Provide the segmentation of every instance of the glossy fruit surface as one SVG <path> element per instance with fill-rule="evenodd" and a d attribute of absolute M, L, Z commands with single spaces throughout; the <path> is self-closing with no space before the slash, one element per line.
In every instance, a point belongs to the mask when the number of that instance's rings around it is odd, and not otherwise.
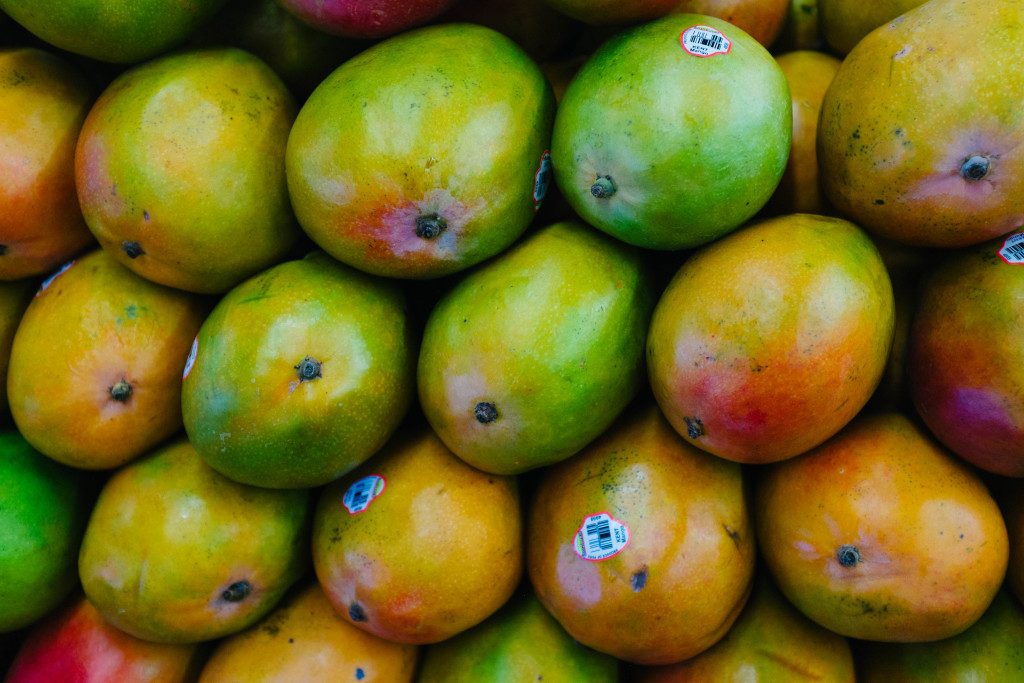
<path fill-rule="evenodd" d="M 754 534 L 743 493 L 743 476 L 739 465 L 706 453 L 688 444 L 672 429 L 653 403 L 646 403 L 626 415 L 584 451 L 544 472 L 529 512 L 527 532 L 527 568 L 540 601 L 578 642 L 621 659 L 638 664 L 668 664 L 695 656 L 723 637 L 739 614 L 749 595 L 755 562 Z"/>
<path fill-rule="evenodd" d="M 883 373 L 893 338 L 894 302 L 890 281 L 879 253 L 865 232 L 846 220 L 806 214 L 792 214 L 750 225 L 690 255 L 659 298 L 648 334 L 648 372 L 655 397 L 675 429 L 695 445 L 721 457 L 745 463 L 774 462 L 801 454 L 834 434 L 860 411 L 875 389 Z"/>
<path fill-rule="evenodd" d="M 91 109 L 78 139 L 75 163 L 77 191 L 87 224 L 103 248 L 121 263 L 143 277 L 168 286 L 196 292 L 221 293 L 259 271 L 282 260 L 300 233 L 288 201 L 284 164 L 285 146 L 297 106 L 282 81 L 262 60 L 243 50 L 227 47 L 181 51 L 156 58 L 122 73 L 104 90 Z"/>
<path fill-rule="evenodd" d="M 416 340 L 406 314 L 405 295 L 395 282 L 368 275 L 338 262 L 321 252 L 313 252 L 304 258 L 279 264 L 240 284 L 223 297 L 204 322 L 194 345 L 196 350 L 182 386 L 182 413 L 186 434 L 199 453 L 214 469 L 239 482 L 274 488 L 299 488 L 323 485 L 344 474 L 379 450 L 398 426 L 414 397 Z"/>
<path fill-rule="evenodd" d="M 809 618 L 841 635 L 868 640 L 916 642 L 948 638 L 964 631 L 981 617 L 1003 583 L 1008 561 L 1008 536 L 1002 514 L 978 474 L 935 441 L 922 427 L 897 413 L 858 416 L 848 427 L 824 444 L 803 455 L 771 466 L 757 485 L 755 513 L 758 543 L 767 565 L 786 597 Z"/>

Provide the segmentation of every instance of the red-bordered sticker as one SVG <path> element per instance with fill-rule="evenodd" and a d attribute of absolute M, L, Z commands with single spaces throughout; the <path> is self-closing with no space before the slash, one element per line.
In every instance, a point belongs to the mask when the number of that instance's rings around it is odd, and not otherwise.
<path fill-rule="evenodd" d="M 1024 232 L 1007 236 L 997 254 L 1007 263 L 1013 265 L 1024 264 Z"/>
<path fill-rule="evenodd" d="M 35 295 L 35 298 L 39 296 L 52 284 L 54 280 L 69 269 L 76 263 L 77 259 L 73 259 L 66 263 L 55 272 L 44 280 L 41 284 Z"/>
<path fill-rule="evenodd" d="M 573 540 L 573 546 L 576 553 L 583 559 L 590 561 L 599 561 L 611 558 L 619 553 L 628 545 L 630 538 L 630 530 L 626 524 L 616 519 L 606 512 L 588 515 L 578 529 Z"/>
<path fill-rule="evenodd" d="M 692 55 L 700 57 L 709 57 L 720 54 L 728 54 L 731 49 L 732 43 L 721 31 L 706 25 L 695 25 L 686 29 L 681 33 L 680 40 L 681 45 L 685 51 Z"/>
<path fill-rule="evenodd" d="M 386 486 L 386 480 L 382 476 L 374 474 L 359 479 L 352 483 L 346 491 L 342 501 L 349 514 L 353 515 L 364 511 L 368 508 L 371 502 L 382 494 Z"/>
<path fill-rule="evenodd" d="M 550 186 L 552 171 L 551 156 L 549 150 L 545 150 L 542 155 L 540 163 L 535 175 L 535 182 L 532 196 L 535 204 L 534 208 L 535 212 L 539 211 Z"/>
<path fill-rule="evenodd" d="M 192 369 L 196 359 L 198 348 L 198 336 L 196 336 L 193 342 L 184 367 L 182 379 L 184 381 L 189 375 Z"/>

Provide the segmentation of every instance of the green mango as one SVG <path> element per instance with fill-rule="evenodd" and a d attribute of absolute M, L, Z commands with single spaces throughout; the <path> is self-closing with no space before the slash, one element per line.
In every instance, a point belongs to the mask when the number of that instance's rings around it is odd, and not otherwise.
<path fill-rule="evenodd" d="M 302 488 L 327 484 L 373 455 L 393 433 L 414 398 L 416 346 L 413 330 L 407 319 L 405 295 L 397 283 L 360 272 L 318 251 L 268 269 L 231 290 L 216 306 L 200 329 L 182 387 L 182 410 L 185 430 L 199 454 L 215 470 L 236 481 L 271 488 Z"/>
<path fill-rule="evenodd" d="M 105 62 L 124 63 L 139 62 L 167 51 L 185 41 L 220 9 L 226 0 L 132 0 L 131 4 L 124 0 L 0 0 L 0 9 L 36 36 L 50 44 L 67 51 Z"/>
<path fill-rule="evenodd" d="M 729 232 L 753 216 L 768 201 L 783 175 L 790 149 L 792 134 L 791 98 L 786 77 L 770 53 L 750 35 L 723 20 L 696 14 L 674 14 L 619 32 L 591 55 L 562 95 L 554 125 L 551 150 L 555 182 L 569 204 L 586 222 L 628 243 L 651 249 L 674 250 L 699 246 Z"/>
<path fill-rule="evenodd" d="M 498 474 L 516 474 L 572 456 L 611 424 L 644 383 L 644 346 L 654 300 L 654 288 L 640 251 L 573 220 L 539 229 L 521 242 L 468 274 L 440 299 L 427 319 L 418 362 L 418 387 L 422 410 L 436 432 L 456 455 L 479 469 Z"/>
<path fill-rule="evenodd" d="M 575 641 L 543 606 L 533 591 L 527 588 L 513 596 L 500 610 L 482 623 L 447 640 L 427 646 L 418 680 L 425 683 L 530 683 L 537 681 L 548 683 L 616 683 L 619 673 L 619 661 L 613 657 L 587 647 Z"/>
<path fill-rule="evenodd" d="M 77 585 L 77 559 L 92 496 L 84 474 L 39 454 L 17 431 L 0 431 L 0 633 L 10 632 L 30 625 L 56 607 Z"/>
<path fill-rule="evenodd" d="M 288 187 L 297 218 L 310 239 L 336 259 L 372 274 L 412 279 L 435 278 L 462 270 L 504 250 L 523 234 L 541 205 L 550 175 L 548 148 L 555 107 L 554 93 L 539 67 L 518 44 L 495 30 L 470 23 L 447 23 L 404 32 L 374 45 L 339 66 L 312 93 L 300 110 L 289 135 L 286 157 Z"/>

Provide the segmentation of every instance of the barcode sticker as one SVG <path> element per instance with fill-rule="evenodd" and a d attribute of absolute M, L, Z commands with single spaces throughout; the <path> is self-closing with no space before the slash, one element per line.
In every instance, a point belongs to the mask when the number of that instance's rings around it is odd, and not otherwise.
<path fill-rule="evenodd" d="M 39 297 L 53 282 L 58 277 L 72 267 L 75 263 L 77 259 L 73 259 L 66 263 L 55 272 L 44 280 L 41 284 L 34 297 Z"/>
<path fill-rule="evenodd" d="M 198 348 L 198 336 L 196 336 L 193 342 L 189 353 L 186 360 L 183 372 L 182 381 L 184 381 L 190 375 L 196 359 Z"/>
<path fill-rule="evenodd" d="M 349 486 L 343 497 L 343 504 L 351 515 L 365 511 L 373 500 L 382 494 L 385 488 L 386 482 L 384 478 L 378 475 L 369 475 L 358 480 Z"/>
<path fill-rule="evenodd" d="M 1001 258 L 1010 265 L 1024 264 L 1024 232 L 1012 234 L 1005 239 L 998 253 Z"/>
<path fill-rule="evenodd" d="M 587 516 L 577 531 L 574 540 L 574 550 L 583 559 L 591 561 L 598 561 L 610 558 L 622 551 L 629 544 L 630 534 L 629 527 L 607 513 L 604 512 Z"/>
<path fill-rule="evenodd" d="M 727 54 L 731 49 L 731 41 L 720 31 L 712 27 L 704 25 L 694 25 L 683 31 L 680 37 L 680 42 L 684 50 L 693 56 L 708 57 L 719 54 Z"/>

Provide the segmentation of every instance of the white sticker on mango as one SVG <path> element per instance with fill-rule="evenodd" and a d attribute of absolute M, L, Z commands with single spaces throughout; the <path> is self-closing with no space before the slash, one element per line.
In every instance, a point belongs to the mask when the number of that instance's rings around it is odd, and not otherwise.
<path fill-rule="evenodd" d="M 1010 265 L 1024 264 L 1024 233 L 1016 233 L 1006 238 L 1003 243 L 998 253 L 1001 258 Z"/>
<path fill-rule="evenodd" d="M 719 54 L 727 54 L 731 49 L 732 42 L 720 31 L 712 27 L 704 25 L 695 25 L 684 30 L 680 37 L 680 42 L 684 50 L 692 55 L 700 57 L 709 57 Z"/>
<path fill-rule="evenodd" d="M 343 504 L 351 515 L 365 511 L 373 500 L 380 496 L 386 485 L 385 479 L 378 475 L 369 475 L 358 480 L 349 486 L 343 497 Z"/>
<path fill-rule="evenodd" d="M 607 513 L 604 512 L 587 516 L 577 531 L 573 543 L 575 552 L 583 559 L 590 561 L 598 561 L 607 559 L 619 553 L 628 545 L 630 538 L 630 532 L 628 526 Z"/>

